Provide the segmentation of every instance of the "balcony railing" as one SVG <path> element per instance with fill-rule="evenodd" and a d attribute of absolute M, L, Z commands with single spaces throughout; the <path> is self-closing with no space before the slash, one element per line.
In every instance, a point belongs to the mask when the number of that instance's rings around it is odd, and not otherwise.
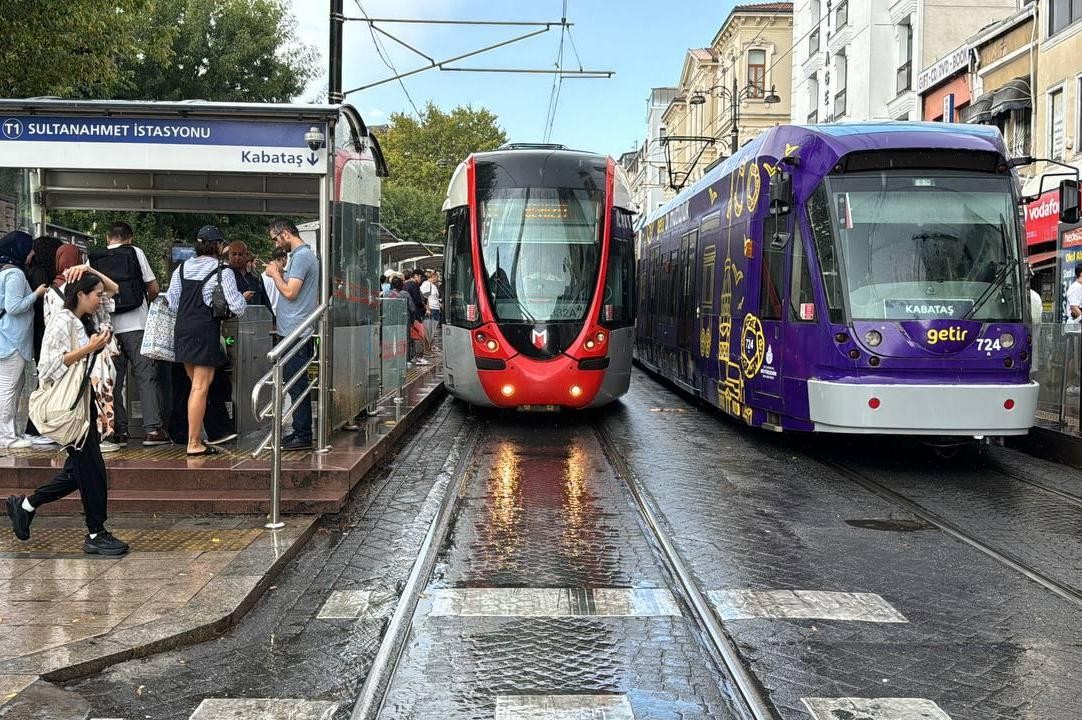
<path fill-rule="evenodd" d="M 835 19 L 834 26 L 835 30 L 848 24 L 848 4 L 847 0 L 843 0 L 837 4 L 835 12 Z"/>
<path fill-rule="evenodd" d="M 835 94 L 834 103 L 834 110 L 833 115 L 835 120 L 838 120 L 844 117 L 846 113 L 846 89 L 843 88 Z"/>
<path fill-rule="evenodd" d="M 809 35 L 809 46 L 808 51 L 810 55 L 814 54 L 820 50 L 820 30 L 818 27 Z"/>
<path fill-rule="evenodd" d="M 813 125 L 818 123 L 818 108 L 808 114 L 807 119 L 807 124 Z"/>
<path fill-rule="evenodd" d="M 899 95 L 911 89 L 912 64 L 910 60 L 897 69 L 896 84 L 896 93 Z"/>

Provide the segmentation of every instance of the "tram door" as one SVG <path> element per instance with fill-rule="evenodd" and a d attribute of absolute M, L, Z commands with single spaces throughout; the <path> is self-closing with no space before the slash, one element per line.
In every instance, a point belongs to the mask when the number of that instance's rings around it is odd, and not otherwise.
<path fill-rule="evenodd" d="M 695 284 L 697 305 L 696 310 L 696 326 L 698 342 L 694 342 L 694 354 L 697 359 L 698 379 L 696 386 L 705 397 L 708 393 L 707 387 L 716 367 L 717 343 L 718 311 L 716 305 L 716 285 L 718 273 L 716 241 L 719 237 L 720 223 L 720 213 L 715 213 L 703 220 L 699 230 L 697 253 L 697 278 Z"/>
<path fill-rule="evenodd" d="M 677 296 L 677 340 L 679 364 L 678 369 L 682 379 L 689 383 L 694 380 L 694 350 L 698 342 L 691 342 L 696 325 L 695 299 L 693 295 L 693 282 L 695 275 L 698 230 L 693 230 L 682 236 L 678 250 L 677 271 L 674 276 L 674 285 L 673 290 Z"/>
<path fill-rule="evenodd" d="M 751 321 L 745 323 L 741 333 L 742 353 L 746 373 L 750 375 L 749 385 L 753 395 L 754 405 L 776 414 L 784 413 L 782 362 L 785 355 L 783 341 L 787 311 L 789 268 L 792 247 L 791 220 L 787 217 L 767 219 L 764 225 L 759 281 L 758 323 Z M 767 422 L 778 422 L 772 418 Z"/>

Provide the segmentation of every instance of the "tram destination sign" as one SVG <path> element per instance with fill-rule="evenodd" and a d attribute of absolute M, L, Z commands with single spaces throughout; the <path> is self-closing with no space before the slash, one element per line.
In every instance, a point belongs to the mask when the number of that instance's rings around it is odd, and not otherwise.
<path fill-rule="evenodd" d="M 326 136 L 326 123 L 296 122 L 267 122 L 224 119 L 60 116 L 0 116 L 0 167 L 63 169 L 240 172 L 307 174 L 324 174 L 326 170 L 326 147 L 312 151 L 305 142 L 305 134 L 315 126 Z"/>

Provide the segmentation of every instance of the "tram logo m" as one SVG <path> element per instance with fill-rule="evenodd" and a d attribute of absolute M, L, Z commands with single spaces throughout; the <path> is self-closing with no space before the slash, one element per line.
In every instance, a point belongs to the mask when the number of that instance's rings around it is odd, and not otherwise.
<path fill-rule="evenodd" d="M 538 330 L 533 328 L 531 335 L 532 342 L 535 347 L 542 350 L 547 344 L 547 329 Z"/>

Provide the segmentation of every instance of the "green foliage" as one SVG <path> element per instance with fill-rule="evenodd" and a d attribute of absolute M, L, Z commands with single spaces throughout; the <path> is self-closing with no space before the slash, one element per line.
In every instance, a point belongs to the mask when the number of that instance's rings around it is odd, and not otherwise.
<path fill-rule="evenodd" d="M 302 91 L 317 70 L 318 52 L 298 41 L 293 19 L 284 0 L 156 0 L 145 20 L 143 46 L 152 46 L 156 41 L 165 45 L 164 52 L 143 56 L 123 67 L 124 77 L 117 94 L 122 99 L 172 100 L 199 99 L 228 102 L 288 102 Z"/>
<path fill-rule="evenodd" d="M 0 45 L 0 96 L 17 98 L 50 95 L 66 97 L 108 97 L 116 88 L 125 72 L 123 68 L 138 60 L 139 56 L 160 57 L 164 43 L 157 36 L 145 31 L 145 17 L 156 3 L 169 0 L 1 0 L 0 5 L 0 35 L 4 40 Z"/>
<path fill-rule="evenodd" d="M 506 135 L 498 125 L 496 116 L 487 110 L 459 106 L 448 113 L 429 102 L 420 119 L 401 113 L 392 114 L 390 127 L 379 139 L 390 170 L 390 178 L 384 182 L 380 222 L 403 240 L 443 243 L 443 220 L 440 208 L 455 167 L 471 153 L 492 150 L 506 142 Z"/>

